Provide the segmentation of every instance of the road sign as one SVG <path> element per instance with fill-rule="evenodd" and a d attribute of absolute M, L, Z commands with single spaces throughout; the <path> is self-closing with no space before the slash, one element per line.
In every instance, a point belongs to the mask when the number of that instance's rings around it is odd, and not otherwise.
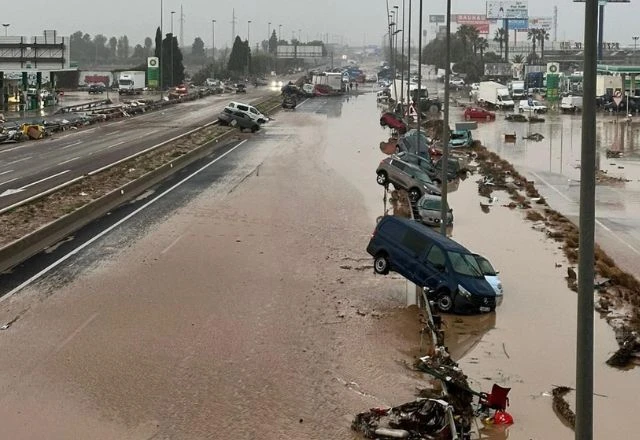
<path fill-rule="evenodd" d="M 486 3 L 486 17 L 489 19 L 528 19 L 528 2 L 525 0 L 508 0 L 502 1 L 488 0 Z"/>
<path fill-rule="evenodd" d="M 616 107 L 618 107 L 622 101 L 622 95 L 621 91 L 617 90 L 616 90 L 614 94 L 613 100 L 616 105 Z"/>
<path fill-rule="evenodd" d="M 437 14 L 431 14 L 433 15 L 429 15 L 429 22 L 432 23 L 444 23 L 445 21 L 445 15 Z"/>

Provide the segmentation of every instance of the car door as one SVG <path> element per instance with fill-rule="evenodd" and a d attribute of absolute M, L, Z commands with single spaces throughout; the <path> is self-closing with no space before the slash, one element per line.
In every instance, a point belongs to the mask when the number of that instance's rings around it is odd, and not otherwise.
<path fill-rule="evenodd" d="M 420 264 L 416 267 L 415 276 L 417 284 L 423 287 L 427 287 L 436 291 L 443 284 L 443 280 L 447 273 L 446 264 L 446 257 L 444 251 L 438 246 L 434 244 L 428 248 L 421 258 Z"/>
<path fill-rule="evenodd" d="M 391 164 L 391 168 L 393 173 L 392 182 L 398 185 L 402 188 L 407 189 L 410 183 L 410 176 L 406 173 L 407 165 L 402 162 L 398 160 L 394 160 Z"/>
<path fill-rule="evenodd" d="M 400 245 L 403 251 L 403 255 L 399 262 L 401 267 L 396 271 L 412 282 L 419 285 L 420 267 L 422 266 L 421 261 L 426 252 L 426 249 L 430 246 L 430 242 L 426 236 L 412 228 L 407 228 L 402 238 Z"/>

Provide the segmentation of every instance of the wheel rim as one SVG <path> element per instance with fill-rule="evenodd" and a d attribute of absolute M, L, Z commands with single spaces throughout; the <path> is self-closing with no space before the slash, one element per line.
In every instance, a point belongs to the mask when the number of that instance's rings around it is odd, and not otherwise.
<path fill-rule="evenodd" d="M 381 174 L 378 174 L 377 179 L 378 184 L 383 185 L 386 183 L 386 177 L 383 173 L 379 173 Z"/>
<path fill-rule="evenodd" d="M 412 189 L 409 194 L 411 200 L 414 201 L 418 200 L 420 196 L 420 192 L 418 190 L 414 189 Z"/>
<path fill-rule="evenodd" d="M 448 295 L 442 295 L 442 296 L 438 298 L 437 304 L 439 308 L 443 311 L 449 311 L 452 307 L 453 303 L 451 297 Z"/>
<path fill-rule="evenodd" d="M 375 262 L 375 266 L 377 271 L 379 272 L 383 272 L 385 271 L 387 267 L 387 263 L 384 257 L 378 257 Z"/>

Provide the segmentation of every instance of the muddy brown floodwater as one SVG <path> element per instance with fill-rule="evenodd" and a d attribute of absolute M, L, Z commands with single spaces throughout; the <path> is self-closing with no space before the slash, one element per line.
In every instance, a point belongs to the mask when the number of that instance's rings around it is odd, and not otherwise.
<path fill-rule="evenodd" d="M 383 214 L 383 190 L 375 183 L 375 169 L 382 157 L 378 145 L 389 133 L 379 126 L 375 95 L 367 94 L 345 100 L 310 100 L 295 112 L 282 113 L 260 135 L 229 156 L 225 174 L 194 200 L 119 247 L 115 245 L 129 230 L 119 229 L 73 263 L 87 269 L 67 285 L 60 286 L 53 277 L 28 288 L 0 305 L 0 323 L 22 313 L 22 317 L 0 336 L 0 414 L 3 437 L 26 439 L 123 439 L 174 438 L 355 439 L 349 427 L 354 415 L 375 406 L 400 404 L 413 399 L 417 388 L 425 387 L 428 377 L 405 368 L 420 353 L 419 310 L 403 306 L 409 286 L 400 276 L 374 277 L 365 248 L 378 216 Z M 553 384 L 574 386 L 575 294 L 565 286 L 566 263 L 558 245 L 530 228 L 520 211 L 495 206 L 487 215 L 481 209 L 473 176 L 449 196 L 456 217 L 452 237 L 489 258 L 499 270 L 505 289 L 505 302 L 494 315 L 447 317 L 447 343 L 475 388 L 488 391 L 494 382 L 512 388 L 510 408 L 516 422 L 508 432 L 510 439 L 570 439 L 574 434 L 553 415 L 550 395 Z M 608 396 L 596 398 L 596 438 L 634 438 L 635 395 L 627 391 L 639 388 L 636 371 L 623 372 L 606 367 L 603 362 L 616 347 L 610 328 L 596 317 L 596 392 Z M 506 438 L 505 432 L 492 434 L 492 438 Z"/>

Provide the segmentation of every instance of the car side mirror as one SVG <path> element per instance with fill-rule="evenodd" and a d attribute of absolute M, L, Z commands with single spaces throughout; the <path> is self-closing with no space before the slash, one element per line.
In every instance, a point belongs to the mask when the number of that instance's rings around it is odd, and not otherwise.
<path fill-rule="evenodd" d="M 451 207 L 448 212 L 451 213 L 453 213 L 453 209 Z"/>

